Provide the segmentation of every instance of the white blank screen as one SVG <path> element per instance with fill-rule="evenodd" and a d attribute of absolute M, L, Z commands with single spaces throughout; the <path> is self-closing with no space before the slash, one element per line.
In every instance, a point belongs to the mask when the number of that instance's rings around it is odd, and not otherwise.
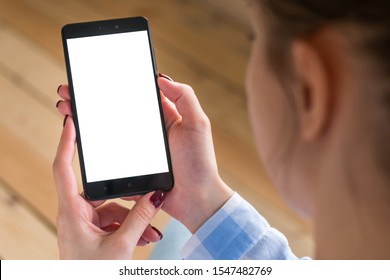
<path fill-rule="evenodd" d="M 87 182 L 92 182 L 143 175 L 168 172 L 168 167 L 158 104 L 152 60 L 150 52 L 147 31 L 133 32 L 71 39 L 67 39 L 69 57 L 73 82 L 86 175 Z"/>

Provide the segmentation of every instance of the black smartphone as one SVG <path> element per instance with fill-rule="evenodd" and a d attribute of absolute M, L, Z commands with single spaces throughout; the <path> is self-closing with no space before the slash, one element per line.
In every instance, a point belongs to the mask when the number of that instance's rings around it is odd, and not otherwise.
<path fill-rule="evenodd" d="M 97 200 L 142 194 L 156 190 L 168 191 L 174 186 L 170 156 L 157 80 L 157 72 L 148 20 L 142 16 L 133 18 L 113 19 L 101 21 L 69 24 L 62 28 L 62 38 L 71 99 L 72 110 L 77 136 L 77 143 L 83 186 L 86 197 L 91 200 Z"/>

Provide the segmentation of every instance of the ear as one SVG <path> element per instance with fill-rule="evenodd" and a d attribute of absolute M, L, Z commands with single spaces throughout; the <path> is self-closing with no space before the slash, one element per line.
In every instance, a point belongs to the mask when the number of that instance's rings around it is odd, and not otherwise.
<path fill-rule="evenodd" d="M 297 40 L 292 45 L 292 61 L 295 69 L 296 77 L 295 97 L 296 101 L 300 124 L 300 135 L 304 141 L 312 141 L 319 137 L 324 131 L 329 121 L 330 114 L 329 110 L 330 96 L 330 91 L 329 82 L 330 77 L 327 71 L 326 59 L 321 54 L 321 50 L 314 45 L 302 40 Z"/>

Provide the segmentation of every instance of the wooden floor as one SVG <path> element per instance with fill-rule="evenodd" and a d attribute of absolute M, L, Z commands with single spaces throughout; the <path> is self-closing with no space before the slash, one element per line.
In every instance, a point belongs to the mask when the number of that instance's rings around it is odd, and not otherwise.
<path fill-rule="evenodd" d="M 203 107 L 211 120 L 220 172 L 226 181 L 253 204 L 274 226 L 286 234 L 297 256 L 312 255 L 313 251 L 311 228 L 308 223 L 298 218 L 285 204 L 268 180 L 257 157 L 248 120 L 244 88 L 244 77 L 249 48 L 247 40 L 248 28 L 244 21 L 234 16 L 235 6 L 229 6 L 230 1 L 168 0 L 161 1 L 149 0 L 0 0 L 0 259 L 58 259 L 55 224 L 57 205 L 56 196 L 51 173 L 51 166 L 62 126 L 61 116 L 56 112 L 55 104 L 58 99 L 56 91 L 58 85 L 66 82 L 60 33 L 61 27 L 66 23 L 128 16 L 143 15 L 150 19 L 159 71 L 168 74 L 176 80 L 191 84 L 196 91 Z M 153 245 L 150 245 L 136 250 L 135 258 L 142 259 L 147 258 Z M 162 229 L 169 218 L 166 214 L 160 213 L 153 223 Z"/>

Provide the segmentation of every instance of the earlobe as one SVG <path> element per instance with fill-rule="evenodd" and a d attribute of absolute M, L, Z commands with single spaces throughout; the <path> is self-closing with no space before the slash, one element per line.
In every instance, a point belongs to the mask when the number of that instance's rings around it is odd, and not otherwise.
<path fill-rule="evenodd" d="M 292 44 L 292 60 L 295 70 L 296 85 L 294 89 L 300 128 L 300 137 L 305 141 L 312 141 L 320 137 L 325 130 L 329 120 L 329 114 L 330 92 L 329 83 L 330 78 L 327 69 L 326 61 L 322 55 L 321 50 L 308 42 L 299 40 Z"/>

